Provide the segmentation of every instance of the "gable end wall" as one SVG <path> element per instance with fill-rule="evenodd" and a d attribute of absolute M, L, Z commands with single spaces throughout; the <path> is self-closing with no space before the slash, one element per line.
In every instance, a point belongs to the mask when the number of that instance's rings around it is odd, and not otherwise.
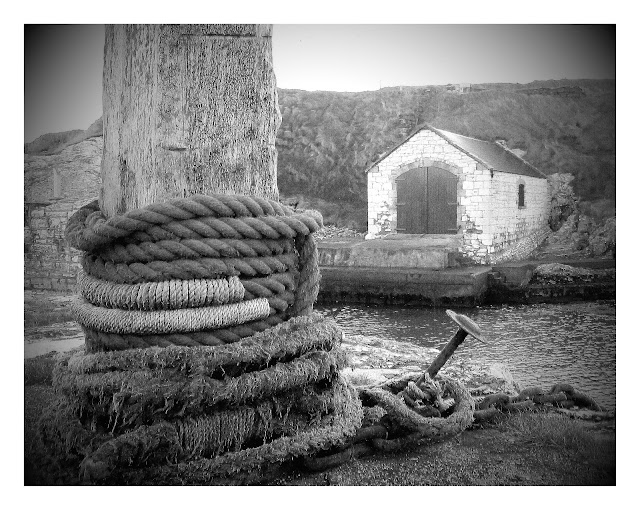
<path fill-rule="evenodd" d="M 493 171 L 493 178 L 490 170 L 430 130 L 424 130 L 417 133 L 368 172 L 368 238 L 377 238 L 389 234 L 397 233 L 397 199 L 396 178 L 406 171 L 423 166 L 437 166 L 458 175 L 458 204 L 457 208 L 458 234 L 463 234 L 460 252 L 464 259 L 485 265 L 500 260 L 520 258 L 529 254 L 540 242 L 540 232 L 548 232 L 549 194 L 547 180 Z M 525 208 L 518 208 L 518 183 L 525 183 Z"/>

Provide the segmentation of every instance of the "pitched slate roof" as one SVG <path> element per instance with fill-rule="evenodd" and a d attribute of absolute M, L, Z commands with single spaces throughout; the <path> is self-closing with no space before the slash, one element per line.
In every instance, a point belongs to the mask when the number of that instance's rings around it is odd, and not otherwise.
<path fill-rule="evenodd" d="M 497 143 L 484 141 L 435 128 L 429 125 L 424 125 L 419 127 L 400 143 L 388 151 L 367 168 L 367 173 L 417 133 L 426 129 L 432 131 L 469 156 L 491 170 L 500 172 L 540 178 L 547 178 L 544 174 L 532 165 Z"/>

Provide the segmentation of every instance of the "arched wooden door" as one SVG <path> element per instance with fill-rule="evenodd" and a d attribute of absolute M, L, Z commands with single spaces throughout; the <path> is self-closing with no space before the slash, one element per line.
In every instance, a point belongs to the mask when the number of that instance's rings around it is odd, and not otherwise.
<path fill-rule="evenodd" d="M 396 180 L 397 198 L 397 233 L 424 234 L 457 234 L 457 175 L 441 168 L 432 166 L 412 169 L 398 176 Z"/>

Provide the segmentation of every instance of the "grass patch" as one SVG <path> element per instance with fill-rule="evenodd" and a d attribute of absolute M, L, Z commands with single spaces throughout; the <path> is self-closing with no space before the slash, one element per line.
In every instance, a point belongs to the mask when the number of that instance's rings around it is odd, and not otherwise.
<path fill-rule="evenodd" d="M 593 442 L 591 435 L 575 421 L 563 416 L 539 413 L 525 413 L 511 417 L 501 425 L 509 431 L 517 433 L 526 442 L 538 446 L 562 447 L 572 449 L 580 449 L 589 448 Z"/>
<path fill-rule="evenodd" d="M 524 444 L 535 447 L 544 448 L 562 449 L 570 453 L 577 454 L 590 463 L 606 469 L 615 468 L 615 438 L 605 437 L 587 429 L 584 423 L 560 415 L 544 413 L 524 413 L 510 418 L 499 425 L 503 431 L 516 433 Z"/>
<path fill-rule="evenodd" d="M 57 353 L 53 352 L 48 354 L 24 360 L 24 385 L 51 385 L 52 381 L 52 374 L 55 363 L 55 356 Z"/>

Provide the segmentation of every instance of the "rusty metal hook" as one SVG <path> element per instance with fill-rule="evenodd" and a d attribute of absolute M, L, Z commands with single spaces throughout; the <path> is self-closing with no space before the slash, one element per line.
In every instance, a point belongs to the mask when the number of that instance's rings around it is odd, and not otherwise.
<path fill-rule="evenodd" d="M 483 343 L 487 343 L 478 325 L 473 320 L 462 314 L 458 314 L 451 310 L 446 310 L 447 315 L 459 326 L 458 330 L 441 351 L 435 360 L 431 363 L 426 372 L 432 379 L 452 355 L 457 348 L 463 341 L 469 335 Z M 421 382 L 425 379 L 424 375 L 420 377 L 419 382 Z"/>

